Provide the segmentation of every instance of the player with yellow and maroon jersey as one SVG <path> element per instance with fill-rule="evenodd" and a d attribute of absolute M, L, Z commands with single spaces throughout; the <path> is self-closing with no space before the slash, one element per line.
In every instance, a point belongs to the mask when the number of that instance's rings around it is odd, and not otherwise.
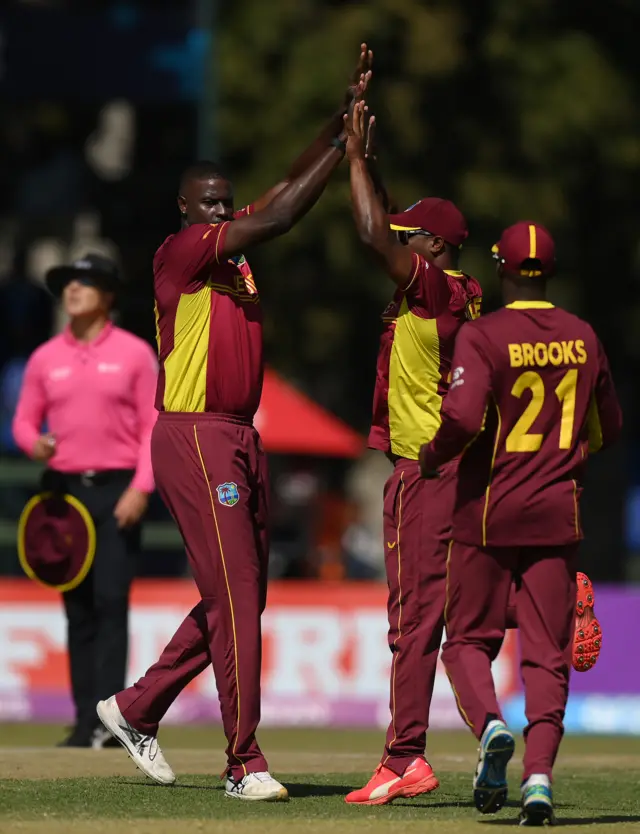
<path fill-rule="evenodd" d="M 150 445 L 156 484 L 182 535 L 200 600 L 182 623 L 156 663 L 133 685 L 98 704 L 97 711 L 102 722 L 146 775 L 163 785 L 172 784 L 176 779 L 157 742 L 159 724 L 175 699 L 194 677 L 213 664 L 227 746 L 226 796 L 245 801 L 287 801 L 287 789 L 271 776 L 255 734 L 260 718 L 261 616 L 265 606 L 269 549 L 268 481 L 266 456 L 253 421 L 261 396 L 264 367 L 260 292 L 244 253 L 246 248 L 271 240 L 289 231 L 316 203 L 345 153 L 342 115 L 368 85 L 371 54 L 363 43 L 357 73 L 344 105 L 316 140 L 294 163 L 288 176 L 247 209 L 235 213 L 232 184 L 215 163 L 196 163 L 183 173 L 178 199 L 182 228 L 163 243 L 154 257 L 154 288 L 160 368 L 156 401 L 159 414 Z"/>
<path fill-rule="evenodd" d="M 506 229 L 496 249 L 505 307 L 462 328 L 455 346 L 453 380 L 442 410 L 442 423 L 435 437 L 419 453 L 423 476 L 430 477 L 465 450 L 459 468 L 447 582 L 445 663 L 462 716 L 480 741 L 480 758 L 474 782 L 475 806 L 485 814 L 501 809 L 507 797 L 506 766 L 514 751 L 514 739 L 502 719 L 490 670 L 504 639 L 511 578 L 516 578 L 516 603 L 527 719 L 522 794 L 522 824 L 533 825 L 553 820 L 551 784 L 552 769 L 562 737 L 569 678 L 569 654 L 576 601 L 575 566 L 582 533 L 579 510 L 583 475 L 589 454 L 615 442 L 621 430 L 621 413 L 604 350 L 590 324 L 546 301 L 546 282 L 555 269 L 555 246 L 548 231 L 535 223 L 523 222 Z"/>
<path fill-rule="evenodd" d="M 367 785 L 345 797 L 349 804 L 383 805 L 399 797 L 412 797 L 438 788 L 438 782 L 425 757 L 426 736 L 437 662 L 444 626 L 446 562 L 455 490 L 457 461 L 450 463 L 438 484 L 420 479 L 418 457 L 421 444 L 433 436 L 439 426 L 442 403 L 448 387 L 455 336 L 463 323 L 479 314 L 482 291 L 477 281 L 458 269 L 459 250 L 468 233 L 465 218 L 451 201 L 426 197 L 404 213 L 389 216 L 366 159 L 365 122 L 369 120 L 363 103 L 357 105 L 348 128 L 347 153 L 350 163 L 353 210 L 360 238 L 372 249 L 397 287 L 392 301 L 383 314 L 383 332 L 380 344 L 369 447 L 383 451 L 395 465 L 384 491 L 385 560 L 388 585 L 389 645 L 393 655 L 390 686 L 391 721 L 381 762 Z"/>

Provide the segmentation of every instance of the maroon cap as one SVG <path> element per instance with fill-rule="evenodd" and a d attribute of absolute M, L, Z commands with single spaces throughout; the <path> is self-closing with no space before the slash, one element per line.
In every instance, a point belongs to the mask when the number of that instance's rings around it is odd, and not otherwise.
<path fill-rule="evenodd" d="M 517 273 L 525 277 L 538 277 L 542 275 L 551 275 L 555 270 L 555 245 L 552 237 L 546 228 L 531 221 L 521 221 L 504 230 L 499 242 L 492 249 L 494 255 L 507 271 Z M 534 264 L 525 269 L 523 265 L 528 261 L 539 261 L 539 267 Z"/>
<path fill-rule="evenodd" d="M 96 538 L 95 526 L 88 509 L 72 495 L 59 495 L 47 492 L 36 495 L 27 504 L 21 514 L 18 529 L 18 553 L 22 568 L 29 577 L 47 586 L 63 592 L 71 590 L 83 581 L 90 569 L 95 552 Z"/>
<path fill-rule="evenodd" d="M 460 211 L 451 201 L 433 197 L 429 197 L 421 200 L 402 213 L 389 216 L 390 228 L 396 231 L 412 231 L 423 230 L 440 237 L 453 246 L 460 247 L 469 235 L 466 220 Z"/>

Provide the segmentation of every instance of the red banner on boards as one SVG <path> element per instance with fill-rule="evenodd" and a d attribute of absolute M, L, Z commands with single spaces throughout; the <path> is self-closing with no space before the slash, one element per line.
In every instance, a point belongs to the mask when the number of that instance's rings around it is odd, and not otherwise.
<path fill-rule="evenodd" d="M 274 725 L 293 724 L 383 726 L 388 722 L 389 671 L 391 656 L 387 644 L 386 587 L 376 583 L 281 582 L 270 585 L 267 608 L 263 618 L 263 723 Z M 0 583 L 0 720 L 68 720 L 71 714 L 66 651 L 66 624 L 59 596 L 26 580 L 10 580 Z M 133 588 L 131 610 L 130 682 L 136 679 L 155 661 L 184 616 L 199 598 L 191 580 L 179 581 L 138 581 Z M 184 691 L 166 718 L 175 722 L 219 719 L 219 708 L 213 673 L 207 670 Z M 432 726 L 457 727 L 461 724 L 444 670 L 439 663 L 432 713 Z M 499 697 L 506 698 L 518 691 L 513 636 L 511 632 L 494 667 Z"/>

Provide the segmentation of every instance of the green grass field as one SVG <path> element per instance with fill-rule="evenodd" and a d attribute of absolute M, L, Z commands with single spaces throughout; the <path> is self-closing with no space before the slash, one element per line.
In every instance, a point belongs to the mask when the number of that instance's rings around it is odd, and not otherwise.
<path fill-rule="evenodd" d="M 208 727 L 166 728 L 160 736 L 164 751 L 178 776 L 178 784 L 169 788 L 158 787 L 138 772 L 123 751 L 59 750 L 52 746 L 63 734 L 60 727 L 25 725 L 0 725 L 0 833 L 49 834 L 76 833 L 172 834 L 176 832 L 221 832 L 231 829 L 239 834 L 303 831 L 307 834 L 387 834 L 393 826 L 409 833 L 429 831 L 488 833 L 497 826 L 517 826 L 521 744 L 511 767 L 512 787 L 510 804 L 494 817 L 479 817 L 472 804 L 470 787 L 475 758 L 475 741 L 465 732 L 431 734 L 428 755 L 442 785 L 438 791 L 424 797 L 375 808 L 354 808 L 344 804 L 344 795 L 353 787 L 362 785 L 379 759 L 382 734 L 377 732 L 306 730 L 262 730 L 259 739 L 269 758 L 272 771 L 288 786 L 292 800 L 287 804 L 242 803 L 226 799 L 218 776 L 224 766 L 222 732 Z M 561 823 L 576 831 L 640 831 L 640 739 L 568 737 L 564 742 L 557 768 L 555 787 L 556 808 Z"/>

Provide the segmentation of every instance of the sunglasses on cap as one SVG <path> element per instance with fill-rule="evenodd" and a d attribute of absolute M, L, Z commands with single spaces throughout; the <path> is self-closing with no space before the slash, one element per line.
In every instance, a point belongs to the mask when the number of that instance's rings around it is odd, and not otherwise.
<path fill-rule="evenodd" d="M 408 245 L 409 239 L 416 236 L 433 237 L 433 233 L 427 231 L 418 229 L 420 230 L 415 230 L 407 231 L 405 230 L 396 232 L 399 242 L 403 245 Z"/>

